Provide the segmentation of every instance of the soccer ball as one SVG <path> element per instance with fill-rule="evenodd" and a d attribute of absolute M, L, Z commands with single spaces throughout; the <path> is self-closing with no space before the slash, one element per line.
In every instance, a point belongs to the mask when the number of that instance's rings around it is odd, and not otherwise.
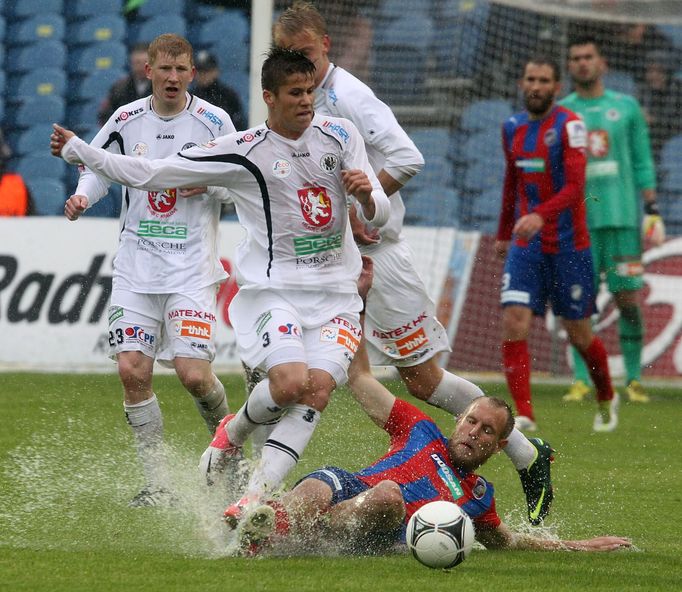
<path fill-rule="evenodd" d="M 456 567 L 469 555 L 474 543 L 474 528 L 471 519 L 458 505 L 445 501 L 434 501 L 424 505 L 411 516 L 406 529 L 406 540 L 408 547 L 416 559 L 425 566 L 436 569 Z"/>

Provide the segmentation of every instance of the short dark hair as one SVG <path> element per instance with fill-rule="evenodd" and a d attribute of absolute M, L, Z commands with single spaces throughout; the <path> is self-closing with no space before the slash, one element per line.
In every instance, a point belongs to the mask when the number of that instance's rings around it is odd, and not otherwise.
<path fill-rule="evenodd" d="M 557 61 L 553 58 L 542 54 L 538 54 L 530 57 L 527 61 L 524 67 L 524 71 L 525 73 L 525 68 L 528 64 L 543 65 L 549 66 L 552 69 L 554 77 L 557 82 L 561 82 L 561 69 Z"/>
<path fill-rule="evenodd" d="M 294 74 L 302 74 L 306 76 L 314 77 L 315 71 L 315 65 L 302 53 L 298 51 L 273 46 L 269 51 L 262 67 L 261 76 L 261 83 L 262 89 L 277 93 L 279 87 L 283 85 L 288 77 Z"/>
<path fill-rule="evenodd" d="M 570 38 L 567 47 L 570 51 L 570 49 L 575 46 L 592 45 L 597 49 L 597 53 L 601 54 L 600 48 L 600 44 L 596 37 L 592 35 L 585 34 L 583 35 L 577 35 Z"/>

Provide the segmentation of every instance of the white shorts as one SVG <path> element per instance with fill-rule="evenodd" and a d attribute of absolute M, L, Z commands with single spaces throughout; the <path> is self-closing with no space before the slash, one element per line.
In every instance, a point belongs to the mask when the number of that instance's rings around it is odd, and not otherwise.
<path fill-rule="evenodd" d="M 217 286 L 209 286 L 205 288 L 181 294 L 142 294 L 123 290 L 113 289 L 108 315 L 109 321 L 109 335 L 110 357 L 115 360 L 117 353 L 128 351 L 140 351 L 165 366 L 172 367 L 173 358 L 182 357 L 212 361 L 215 357 L 216 305 Z"/>
<path fill-rule="evenodd" d="M 435 315 L 435 305 L 427 293 L 426 288 L 414 265 L 410 248 L 405 241 L 394 242 L 390 241 L 371 254 L 374 271 L 373 283 L 366 300 L 364 331 L 370 363 L 377 366 L 411 367 L 428 360 L 440 352 L 451 350 L 447 333 Z"/>
<path fill-rule="evenodd" d="M 305 362 L 309 369 L 320 369 L 330 374 L 339 387 L 347 381 L 347 370 L 357 350 L 362 334 L 358 312 L 330 311 L 330 319 L 319 325 L 307 326 L 301 319 L 302 315 L 292 302 L 273 291 L 240 290 L 230 303 L 229 314 L 236 336 L 239 356 L 246 365 L 253 369 L 260 368 L 266 371 L 278 364 L 294 362 Z"/>

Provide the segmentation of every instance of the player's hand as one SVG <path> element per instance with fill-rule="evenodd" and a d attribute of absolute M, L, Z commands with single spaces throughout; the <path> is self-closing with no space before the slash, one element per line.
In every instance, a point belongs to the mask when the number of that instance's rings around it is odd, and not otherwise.
<path fill-rule="evenodd" d="M 355 169 L 351 170 L 342 170 L 342 179 L 346 192 L 350 195 L 354 196 L 359 203 L 365 205 L 370 201 L 373 188 L 369 179 L 363 170 Z"/>
<path fill-rule="evenodd" d="M 87 197 L 83 195 L 72 195 L 65 203 L 64 213 L 68 220 L 73 221 L 77 220 L 86 209 L 89 203 L 89 201 Z"/>
<path fill-rule="evenodd" d="M 350 225 L 356 245 L 369 245 L 378 243 L 380 240 L 380 234 L 378 229 L 369 226 L 363 223 L 358 216 L 355 207 L 351 206 L 349 209 L 349 215 Z"/>
<path fill-rule="evenodd" d="M 644 240 L 649 242 L 655 246 L 660 246 L 666 239 L 665 227 L 657 204 L 654 200 L 653 202 L 645 202 L 644 206 L 645 214 L 642 223 L 642 235 Z"/>
<path fill-rule="evenodd" d="M 364 303 L 373 281 L 373 261 L 370 257 L 362 255 L 362 270 L 357 282 L 358 292 Z"/>
<path fill-rule="evenodd" d="M 76 135 L 72 131 L 62 127 L 57 124 L 53 124 L 53 131 L 50 137 L 50 147 L 52 155 L 59 157 L 61 157 L 61 151 L 65 144 Z"/>
<path fill-rule="evenodd" d="M 500 240 L 496 240 L 494 245 L 495 251 L 499 259 L 505 259 L 508 253 L 509 249 L 510 241 Z"/>
<path fill-rule="evenodd" d="M 208 187 L 204 186 L 205 187 L 187 188 L 179 189 L 178 192 L 181 198 L 188 198 L 203 194 L 208 191 Z"/>
<path fill-rule="evenodd" d="M 538 213 L 530 213 L 519 218 L 514 226 L 513 233 L 525 240 L 529 240 L 543 228 L 544 222 L 543 218 Z"/>

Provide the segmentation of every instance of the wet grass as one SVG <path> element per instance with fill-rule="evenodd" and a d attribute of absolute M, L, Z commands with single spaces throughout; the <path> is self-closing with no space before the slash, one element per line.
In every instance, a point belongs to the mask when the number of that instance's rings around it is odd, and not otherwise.
<path fill-rule="evenodd" d="M 552 514 L 539 535 L 580 539 L 601 533 L 631 536 L 636 550 L 605 554 L 475 551 L 463 565 L 450 572 L 427 570 L 405 554 L 371 558 L 345 556 L 230 558 L 228 542 L 217 517 L 224 502 L 201 488 L 195 470 L 197 459 L 207 444 L 208 434 L 193 405 L 173 376 L 159 376 L 154 384 L 164 412 L 166 436 L 180 504 L 174 509 L 131 510 L 125 505 L 143 483 L 121 406 L 121 390 L 115 375 L 0 374 L 0 589 L 33 591 L 124 590 L 164 591 L 355 590 L 449 590 L 465 586 L 485 590 L 671 590 L 680 588 L 679 557 L 682 545 L 677 524 L 682 513 L 682 458 L 677 447 L 678 424 L 682 416 L 682 394 L 676 389 L 655 388 L 649 405 L 622 404 L 620 428 L 614 434 L 591 434 L 595 403 L 568 404 L 561 402 L 562 386 L 534 386 L 540 434 L 558 450 L 554 471 L 556 499 Z M 337 464 L 354 470 L 384 453 L 388 439 L 370 423 L 343 389 L 336 394 L 310 446 L 289 482 L 322 464 Z M 500 454 L 481 472 L 495 483 L 499 515 L 515 529 L 527 529 L 520 484 L 511 464 Z M 241 403 L 243 386 L 240 376 L 223 376 L 233 409 Z M 448 415 L 439 412 L 434 415 L 446 431 L 452 423 Z M 488 385 L 490 394 L 504 394 L 502 385 Z M 398 395 L 403 389 L 392 384 Z"/>

